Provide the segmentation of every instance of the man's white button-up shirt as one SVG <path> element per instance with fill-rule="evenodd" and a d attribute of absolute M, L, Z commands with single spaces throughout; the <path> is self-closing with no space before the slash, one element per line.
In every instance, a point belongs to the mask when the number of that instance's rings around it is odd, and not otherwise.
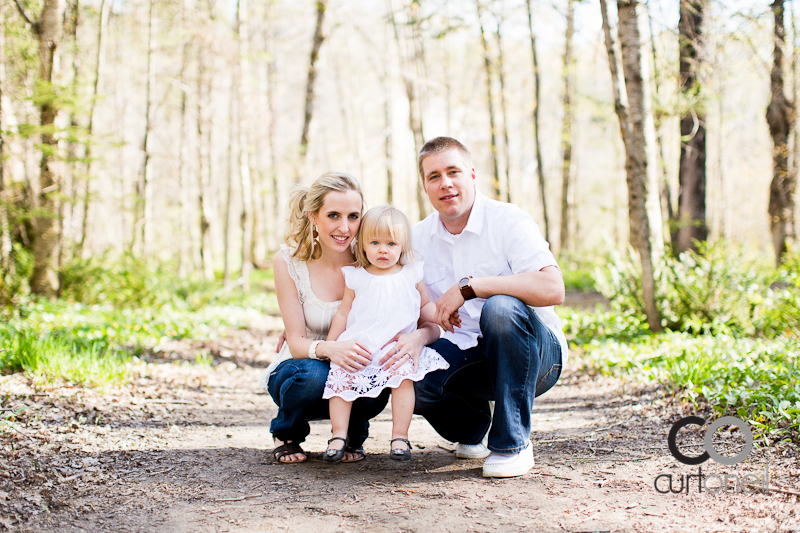
<path fill-rule="evenodd" d="M 476 190 L 475 199 L 466 227 L 459 235 L 452 235 L 446 229 L 437 211 L 415 225 L 413 229 L 413 247 L 418 260 L 424 260 L 424 280 L 430 299 L 434 302 L 464 276 L 482 277 L 499 276 L 538 271 L 548 266 L 558 266 L 549 246 L 530 214 L 514 205 L 488 199 Z M 461 328 L 455 328 L 454 333 L 445 332 L 443 337 L 451 341 L 461 349 L 465 349 L 476 346 L 481 335 L 479 321 L 485 299 L 476 298 L 466 302 L 459 310 Z M 563 366 L 566 362 L 568 350 L 565 336 L 553 306 L 543 307 L 532 307 L 544 324 L 551 329 L 561 344 Z"/>

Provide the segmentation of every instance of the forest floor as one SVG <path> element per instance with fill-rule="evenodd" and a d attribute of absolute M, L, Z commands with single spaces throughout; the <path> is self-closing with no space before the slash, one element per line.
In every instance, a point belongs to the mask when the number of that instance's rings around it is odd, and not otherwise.
<path fill-rule="evenodd" d="M 800 531 L 798 492 L 800 469 L 796 448 L 790 445 L 755 448 L 745 462 L 729 468 L 710 461 L 702 465 L 703 473 L 763 474 L 766 465 L 770 474 L 770 491 L 751 494 L 697 492 L 696 477 L 688 494 L 659 494 L 653 486 L 658 474 L 672 474 L 677 488 L 680 474 L 697 474 L 697 468 L 679 464 L 668 452 L 666 437 L 673 422 L 691 412 L 657 389 L 568 370 L 554 389 L 535 401 L 532 435 L 537 465 L 524 477 L 502 480 L 481 478 L 481 460 L 456 460 L 452 445 L 439 437 L 421 417 L 412 422 L 413 460 L 404 464 L 387 459 L 391 414 L 388 409 L 373 422 L 365 462 L 330 464 L 320 460 L 330 430 L 327 421 L 315 422 L 304 448 L 311 453 L 307 464 L 281 465 L 272 458 L 269 423 L 277 408 L 255 382 L 273 355 L 276 317 L 265 317 L 265 323 L 251 330 L 227 330 L 212 342 L 173 341 L 162 353 L 136 365 L 130 383 L 106 392 L 63 384 L 35 384 L 20 374 L 0 377 L 3 415 L 22 407 L 26 408 L 0 434 L 0 530 L 45 532 L 102 531 L 215 532 L 272 531 L 356 532 L 631 531 Z M 213 355 L 212 364 L 195 364 L 197 353 Z M 735 445 L 736 436 L 723 435 L 723 443 Z"/>

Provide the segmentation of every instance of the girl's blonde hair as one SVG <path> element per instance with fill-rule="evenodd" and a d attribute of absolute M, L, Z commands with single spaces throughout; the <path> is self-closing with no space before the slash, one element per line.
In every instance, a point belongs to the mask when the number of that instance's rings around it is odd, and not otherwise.
<path fill-rule="evenodd" d="M 380 237 L 388 236 L 402 247 L 402 251 L 399 262 L 402 265 L 408 264 L 414 261 L 410 224 L 405 214 L 395 207 L 388 205 L 382 205 L 369 209 L 362 218 L 356 242 L 355 255 L 357 266 L 364 268 L 370 264 L 366 255 L 364 244 L 374 237 Z"/>
<path fill-rule="evenodd" d="M 358 180 L 349 174 L 341 172 L 328 172 L 319 177 L 310 187 L 298 186 L 293 189 L 290 195 L 288 225 L 288 230 L 284 240 L 289 247 L 294 249 L 292 256 L 303 262 L 321 257 L 321 249 L 320 245 L 312 246 L 312 242 L 315 237 L 309 215 L 318 213 L 323 205 L 325 197 L 330 191 L 345 192 L 351 190 L 358 193 L 362 201 L 362 207 L 361 211 L 363 214 L 363 194 Z"/>

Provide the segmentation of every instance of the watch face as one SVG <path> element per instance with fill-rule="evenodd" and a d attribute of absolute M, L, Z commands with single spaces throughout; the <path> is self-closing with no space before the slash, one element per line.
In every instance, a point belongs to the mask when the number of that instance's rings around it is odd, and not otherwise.
<path fill-rule="evenodd" d="M 467 278 L 463 278 L 459 280 L 459 287 L 462 288 L 467 287 L 469 284 L 469 279 Z"/>

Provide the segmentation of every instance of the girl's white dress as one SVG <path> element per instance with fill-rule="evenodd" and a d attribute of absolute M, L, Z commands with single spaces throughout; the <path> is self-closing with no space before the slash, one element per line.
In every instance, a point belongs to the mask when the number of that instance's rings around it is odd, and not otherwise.
<path fill-rule="evenodd" d="M 411 359 L 398 369 L 386 371 L 381 368 L 380 361 L 386 353 L 395 351 L 395 341 L 382 349 L 384 345 L 397 334 L 413 332 L 416 328 L 420 313 L 421 296 L 415 285 L 423 278 L 422 261 L 403 266 L 402 271 L 387 275 L 372 275 L 364 269 L 350 266 L 341 268 L 344 274 L 346 286 L 356 293 L 348 316 L 347 327 L 337 340 L 357 339 L 364 343 L 372 355 L 371 363 L 362 370 L 352 373 L 335 364 L 331 363 L 323 395 L 325 399 L 337 396 L 349 401 L 362 397 L 377 397 L 386 387 L 395 388 L 404 380 L 420 381 L 429 371 L 448 368 L 449 364 L 434 350 L 427 347 L 423 348 L 416 373 Z"/>

